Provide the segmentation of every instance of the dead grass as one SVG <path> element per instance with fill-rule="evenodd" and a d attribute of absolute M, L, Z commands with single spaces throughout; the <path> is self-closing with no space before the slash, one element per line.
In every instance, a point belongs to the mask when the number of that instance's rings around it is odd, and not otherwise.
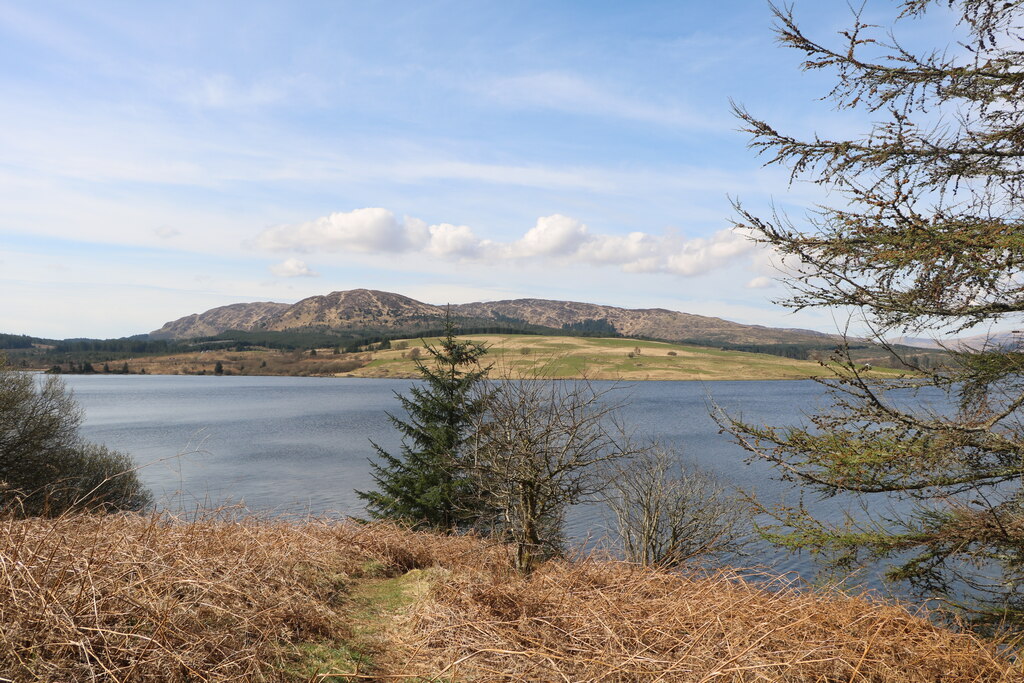
<path fill-rule="evenodd" d="M 894 605 L 873 603 L 861 598 L 799 591 L 777 582 L 768 590 L 734 574 L 689 578 L 612 562 L 585 561 L 576 563 L 550 563 L 526 580 L 481 572 L 452 574 L 435 584 L 430 601 L 421 603 L 408 620 L 405 638 L 410 672 L 426 672 L 453 680 L 608 681 L 852 682 L 1021 681 L 1024 672 L 999 655 L 995 646 L 970 635 L 947 631 Z"/>
<path fill-rule="evenodd" d="M 413 534 L 389 527 L 346 524 L 269 522 L 246 518 L 231 520 L 221 516 L 185 523 L 167 518 L 110 515 L 0 521 L 0 680 L 101 681 L 245 681 L 294 680 L 310 647 L 343 649 L 354 629 L 348 596 L 354 584 L 465 557 L 481 558 L 480 541 Z"/>
<path fill-rule="evenodd" d="M 186 374 L 214 374 L 217 362 L 221 363 L 224 373 L 232 375 L 293 376 L 329 376 L 354 371 L 371 361 L 371 354 L 333 354 L 331 349 L 323 349 L 314 357 L 303 351 L 261 350 L 233 351 L 207 351 L 135 358 L 111 363 L 113 369 L 121 368 L 122 362 L 127 362 L 131 373 L 137 373 L 143 370 L 148 374 Z"/>
<path fill-rule="evenodd" d="M 527 579 L 509 572 L 507 549 L 473 538 L 413 533 L 388 526 L 345 523 L 268 521 L 220 514 L 188 522 L 159 516 L 71 516 L 53 520 L 0 520 L 0 680 L 99 681 L 471 680 L 590 681 L 1014 681 L 1024 676 L 991 642 L 945 630 L 896 606 L 775 586 L 771 592 L 735 575 L 691 578 L 595 560 L 547 564 Z"/>

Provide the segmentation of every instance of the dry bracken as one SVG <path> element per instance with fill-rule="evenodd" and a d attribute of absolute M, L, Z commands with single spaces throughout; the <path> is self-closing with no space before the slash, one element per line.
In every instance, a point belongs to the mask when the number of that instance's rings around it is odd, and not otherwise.
<path fill-rule="evenodd" d="M 0 679 L 58 681 L 273 681 L 296 680 L 354 680 L 355 667 L 322 669 L 319 676 L 294 666 L 308 644 L 348 642 L 354 630 L 364 629 L 354 597 L 369 583 L 432 566 L 440 570 L 415 573 L 418 588 L 410 607 L 378 613 L 374 666 L 359 673 L 361 680 L 774 681 L 1014 681 L 1024 676 L 993 642 L 944 629 L 898 606 L 792 588 L 734 574 L 692 577 L 607 561 L 548 562 L 526 579 L 511 571 L 511 549 L 478 538 L 415 533 L 391 526 L 320 520 L 265 520 L 222 512 L 185 521 L 164 516 L 115 515 L 67 516 L 55 519 L 0 520 Z"/>

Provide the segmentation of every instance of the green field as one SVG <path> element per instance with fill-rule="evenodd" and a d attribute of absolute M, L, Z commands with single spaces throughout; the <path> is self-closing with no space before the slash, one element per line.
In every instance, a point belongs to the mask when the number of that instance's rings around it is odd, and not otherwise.
<path fill-rule="evenodd" d="M 652 380 L 706 380 L 799 379 L 830 375 L 830 371 L 814 361 L 795 360 L 777 356 L 633 339 L 518 335 L 469 335 L 462 337 L 490 345 L 486 361 L 493 364 L 492 376 L 568 378 L 583 377 L 594 379 Z M 415 361 L 410 357 L 412 349 L 423 345 L 420 339 L 406 340 L 407 347 L 373 352 L 373 358 L 366 366 L 345 375 L 371 377 L 416 377 Z M 874 370 L 871 374 L 898 376 L 898 371 L 883 368 Z M 436 344 L 438 339 L 426 339 L 427 343 Z M 392 347 L 402 347 L 403 343 L 395 343 Z"/>

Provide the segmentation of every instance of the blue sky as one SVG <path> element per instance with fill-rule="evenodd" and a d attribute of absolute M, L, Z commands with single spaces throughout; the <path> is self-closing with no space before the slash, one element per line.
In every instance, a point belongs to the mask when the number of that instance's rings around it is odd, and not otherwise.
<path fill-rule="evenodd" d="M 630 307 L 661 307 L 758 324 L 835 330 L 834 314 L 826 311 L 791 314 L 771 301 L 786 293 L 774 280 L 770 256 L 730 229 L 730 195 L 757 209 L 774 204 L 798 215 L 825 197 L 815 185 L 789 185 L 784 170 L 762 168 L 729 114 L 729 97 L 792 133 L 857 134 L 871 127 L 863 113 L 837 112 L 819 98 L 829 90 L 828 74 L 800 72 L 798 55 L 775 45 L 764 0 L 643 2 L 146 2 L 0 2 L 0 331 L 52 337 L 112 337 L 146 332 L 180 316 L 239 301 L 296 301 L 306 296 L 360 287 L 390 290 L 432 303 L 528 297 L 576 300 Z M 809 32 L 827 39 L 847 24 L 850 10 L 844 0 L 802 0 L 795 5 Z M 951 34 L 942 14 L 900 24 L 900 35 L 913 43 Z M 894 2 L 871 0 L 865 12 L 887 24 Z"/>

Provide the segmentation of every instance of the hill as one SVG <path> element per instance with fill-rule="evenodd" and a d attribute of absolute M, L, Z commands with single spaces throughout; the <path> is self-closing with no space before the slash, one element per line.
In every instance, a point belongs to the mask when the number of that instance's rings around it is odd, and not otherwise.
<path fill-rule="evenodd" d="M 177 339 L 214 336 L 228 329 L 259 329 L 268 320 L 290 308 L 288 304 L 269 302 L 255 302 L 228 305 L 211 309 L 201 314 L 193 314 L 167 323 L 160 329 L 149 334 L 152 339 Z"/>
<path fill-rule="evenodd" d="M 596 559 L 548 562 L 527 578 L 510 572 L 507 548 L 470 536 L 441 536 L 349 522 L 288 522 L 210 514 L 189 522 L 159 516 L 109 515 L 0 520 L 0 672 L 10 680 L 211 682 L 215 681 L 476 680 L 654 681 L 932 683 L 936 681 L 1021 681 L 1022 667 L 992 641 L 945 629 L 897 605 L 834 593 L 819 592 L 727 572 L 707 576 L 673 573 Z"/>
<path fill-rule="evenodd" d="M 119 367 L 130 361 L 129 371 L 166 372 L 202 372 L 203 358 L 191 355 L 203 352 L 274 350 L 294 353 L 319 349 L 350 352 L 332 362 L 304 363 L 300 354 L 286 359 L 266 357 L 245 364 L 248 374 L 337 374 L 374 361 L 365 372 L 386 376 L 410 376 L 411 363 L 390 373 L 379 367 L 398 359 L 350 355 L 379 350 L 382 343 L 439 334 L 447 309 L 397 294 L 362 288 L 305 298 L 294 304 L 263 302 L 231 304 L 172 320 L 150 334 L 112 340 L 48 340 L 16 335 L 0 335 L 0 346 L 19 367 L 80 372 Z M 518 299 L 451 305 L 460 334 L 526 334 L 567 338 L 557 344 L 573 352 L 569 338 L 596 337 L 657 341 L 729 351 L 769 354 L 799 361 L 826 361 L 841 339 L 811 330 L 746 325 L 722 319 L 657 308 L 629 309 L 578 302 L 537 299 Z M 886 348 L 854 339 L 849 347 L 855 362 L 905 371 L 909 368 Z M 783 368 L 777 364 L 771 372 L 742 368 L 730 378 L 813 376 L 821 373 L 817 366 Z M 660 372 L 645 360 L 599 369 L 606 376 L 657 378 Z M 945 351 L 902 346 L 898 351 L 918 366 L 934 367 L 945 362 Z M 733 362 L 766 365 L 749 354 L 732 358 Z M 593 359 L 582 358 L 572 362 L 594 369 Z M 684 379 L 689 370 L 661 378 Z M 554 342 L 547 340 L 540 345 L 549 348 Z"/>
<path fill-rule="evenodd" d="M 835 337 L 814 331 L 741 324 L 718 318 L 691 314 L 657 308 L 649 309 L 629 309 L 585 303 L 536 299 L 518 299 L 483 303 L 474 303 L 452 306 L 452 311 L 462 317 L 502 320 L 514 320 L 554 328 L 569 328 L 576 326 L 605 323 L 621 336 L 675 341 L 700 340 L 733 344 L 826 343 L 835 341 Z"/>
<path fill-rule="evenodd" d="M 834 343 L 836 337 L 813 331 L 740 324 L 717 318 L 661 309 L 628 309 L 587 303 L 536 299 L 513 300 L 452 305 L 451 312 L 462 321 L 532 325 L 552 330 L 591 331 L 598 333 L 673 341 L 698 341 L 736 345 L 763 344 L 808 344 L 821 345 Z M 149 334 L 154 339 L 180 339 L 212 336 L 232 330 L 249 331 L 328 330 L 337 332 L 352 331 L 409 331 L 438 326 L 445 314 L 445 307 L 425 303 L 397 294 L 372 290 L 358 289 L 305 298 L 292 305 L 267 303 L 235 304 L 188 316 L 169 322 Z"/>

